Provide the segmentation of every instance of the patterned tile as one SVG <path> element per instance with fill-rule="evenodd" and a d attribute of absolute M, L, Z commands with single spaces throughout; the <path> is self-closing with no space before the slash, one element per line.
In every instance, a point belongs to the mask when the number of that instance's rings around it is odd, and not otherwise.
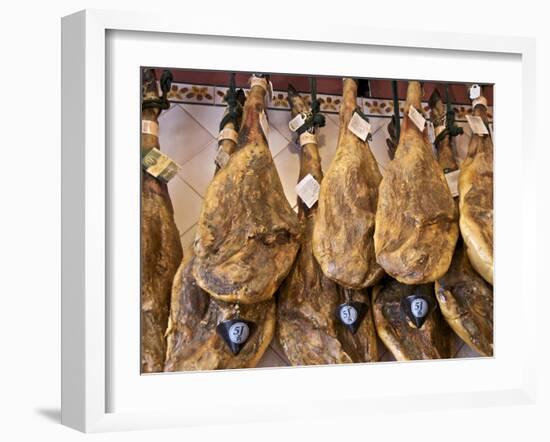
<path fill-rule="evenodd" d="M 288 93 L 285 91 L 275 91 L 274 90 L 272 99 L 269 104 L 269 108 L 282 109 L 290 109 L 289 103 L 288 100 Z"/>
<path fill-rule="evenodd" d="M 166 113 L 161 114 L 159 121 L 159 141 L 162 151 L 164 152 L 180 165 L 182 165 L 203 149 L 212 139 L 212 135 L 195 121 L 187 112 L 178 105 Z"/>
<path fill-rule="evenodd" d="M 387 129 L 387 124 L 382 124 L 379 128 L 373 135 L 372 140 L 369 144 L 370 148 L 378 163 L 384 168 L 385 168 L 390 161 L 386 140 L 389 136 Z"/>
<path fill-rule="evenodd" d="M 214 137 L 217 137 L 219 133 L 219 126 L 225 111 L 225 107 L 211 106 L 207 106 L 196 104 L 181 104 L 180 106 L 186 111 L 204 128 Z"/>
<path fill-rule="evenodd" d="M 393 100 L 388 100 L 372 98 L 364 98 L 363 107 L 363 112 L 370 116 L 389 116 L 393 115 Z M 404 106 L 404 102 L 400 102 L 400 107 Z"/>
<path fill-rule="evenodd" d="M 339 125 L 330 118 L 326 118 L 326 122 L 325 126 L 319 129 L 318 138 L 318 145 L 321 158 L 321 163 L 323 171 L 326 172 L 328 169 L 336 152 L 339 132 Z M 327 117 L 326 112 L 324 117 Z"/>
<path fill-rule="evenodd" d="M 339 126 L 339 113 L 324 113 L 326 120 L 330 119 L 332 122 L 338 126 Z"/>
<path fill-rule="evenodd" d="M 322 112 L 331 112 L 338 113 L 342 102 L 341 96 L 333 95 L 318 94 L 317 97 L 320 102 L 320 108 Z"/>
<path fill-rule="evenodd" d="M 209 144 L 196 155 L 182 166 L 180 173 L 181 178 L 185 181 L 198 193 L 204 198 L 207 189 L 215 173 L 215 159 L 218 147 L 218 143 L 216 139 L 213 139 Z"/>
<path fill-rule="evenodd" d="M 470 141 L 472 131 L 467 123 L 457 122 L 457 125 L 464 129 L 464 133 L 455 137 L 454 142 L 455 149 L 457 157 L 459 161 L 459 164 L 466 158 L 468 150 L 468 146 Z"/>
<path fill-rule="evenodd" d="M 168 185 L 170 197 L 174 208 L 175 221 L 178 229 L 181 234 L 187 231 L 197 222 L 202 204 L 202 200 L 178 175 L 170 181 Z"/>
<path fill-rule="evenodd" d="M 222 105 L 225 104 L 224 97 L 228 87 L 196 85 L 180 83 L 173 83 L 169 96 L 169 100 L 178 103 L 187 103 L 210 104 Z M 393 100 L 381 98 L 368 98 L 358 97 L 358 104 L 368 116 L 388 116 L 393 115 Z M 317 94 L 321 102 L 321 110 L 333 114 L 338 112 L 343 98 L 339 95 Z M 273 109 L 289 109 L 288 100 L 286 91 L 274 90 L 272 99 L 268 102 L 268 108 Z M 452 106 L 456 113 L 457 120 L 464 121 L 467 114 L 471 114 L 471 105 L 467 104 L 453 104 Z M 429 115 L 429 106 L 427 101 L 422 101 L 422 108 L 427 117 Z M 399 99 L 400 113 L 402 116 L 405 101 Z M 491 105 L 488 109 L 489 118 L 492 122 L 493 116 L 493 109 Z M 310 99 L 309 94 L 302 94 L 308 103 Z M 248 95 L 249 88 L 244 88 L 245 94 Z"/>
<path fill-rule="evenodd" d="M 279 174 L 285 195 L 291 206 L 295 205 L 297 200 L 297 196 L 295 189 L 299 175 L 300 161 L 300 154 L 298 146 L 293 143 L 289 143 L 274 159 L 275 165 Z"/>
<path fill-rule="evenodd" d="M 214 104 L 214 87 L 212 86 L 195 85 L 180 83 L 173 83 L 167 98 L 171 101 L 191 103 Z"/>
<path fill-rule="evenodd" d="M 371 133 L 374 134 L 383 127 L 387 127 L 391 120 L 389 117 L 380 117 L 372 116 L 370 117 L 369 118 L 369 122 L 371 126 Z"/>
<path fill-rule="evenodd" d="M 273 157 L 274 157 L 286 147 L 289 141 L 289 140 L 282 135 L 273 124 L 269 123 L 269 133 L 268 140 L 269 148 Z"/>
<path fill-rule="evenodd" d="M 267 114 L 270 125 L 276 129 L 283 137 L 289 141 L 293 141 L 296 137 L 294 133 L 289 130 L 288 124 L 291 118 L 291 114 L 290 111 L 284 110 L 278 110 L 268 109 Z"/>

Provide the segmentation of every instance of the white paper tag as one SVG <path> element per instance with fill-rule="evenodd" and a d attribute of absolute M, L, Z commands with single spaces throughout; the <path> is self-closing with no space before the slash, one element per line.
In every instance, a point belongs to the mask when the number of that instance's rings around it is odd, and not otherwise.
<path fill-rule="evenodd" d="M 445 176 L 451 194 L 453 198 L 458 196 L 459 195 L 458 190 L 458 179 L 460 170 L 454 170 L 456 171 L 449 172 L 445 174 Z"/>
<path fill-rule="evenodd" d="M 477 98 L 481 95 L 481 89 L 479 85 L 477 84 L 475 84 L 470 87 L 469 92 L 470 100 L 473 100 Z"/>
<path fill-rule="evenodd" d="M 421 132 L 423 132 L 426 122 L 426 120 L 422 115 L 414 106 L 409 106 L 408 116 L 413 122 Z"/>
<path fill-rule="evenodd" d="M 170 158 L 164 154 L 157 148 L 152 148 L 145 156 L 142 160 L 142 163 L 147 173 L 148 173 L 154 177 L 162 180 L 165 182 L 169 182 L 177 173 L 181 167 Z"/>
<path fill-rule="evenodd" d="M 315 134 L 310 133 L 306 131 L 301 134 L 300 133 L 299 140 L 300 146 L 302 147 L 307 144 L 317 144 L 317 138 Z"/>
<path fill-rule="evenodd" d="M 290 120 L 288 125 L 290 130 L 290 131 L 295 132 L 306 123 L 307 115 L 304 113 L 300 113 Z"/>
<path fill-rule="evenodd" d="M 269 125 L 267 119 L 267 117 L 265 111 L 262 110 L 259 117 L 262 130 L 267 140 L 269 137 Z"/>
<path fill-rule="evenodd" d="M 230 128 L 226 128 L 221 131 L 220 132 L 218 136 L 218 141 L 221 141 L 227 139 L 237 143 L 238 133 L 234 130 Z"/>
<path fill-rule="evenodd" d="M 466 115 L 466 118 L 473 133 L 477 135 L 487 135 L 488 133 L 487 127 L 485 125 L 481 117 L 477 116 Z"/>
<path fill-rule="evenodd" d="M 142 120 L 142 126 L 141 131 L 142 133 L 151 135 L 158 136 L 159 131 L 159 127 L 158 123 L 155 122 L 150 120 Z"/>
<path fill-rule="evenodd" d="M 301 200 L 305 203 L 308 208 L 310 208 L 318 201 L 319 195 L 320 185 L 311 174 L 308 174 L 296 185 L 295 190 Z"/>
<path fill-rule="evenodd" d="M 430 121 L 426 121 L 427 129 L 429 142 L 433 144 L 435 142 L 435 138 L 436 138 L 434 126 L 432 122 Z"/>
<path fill-rule="evenodd" d="M 223 168 L 226 165 L 230 158 L 230 155 L 222 149 L 221 145 L 218 149 L 217 154 L 215 158 L 215 163 L 217 164 L 219 168 Z"/>
<path fill-rule="evenodd" d="M 348 129 L 362 141 L 366 141 L 369 134 L 371 130 L 371 125 L 365 120 L 356 112 L 354 112 L 350 121 L 348 125 Z"/>

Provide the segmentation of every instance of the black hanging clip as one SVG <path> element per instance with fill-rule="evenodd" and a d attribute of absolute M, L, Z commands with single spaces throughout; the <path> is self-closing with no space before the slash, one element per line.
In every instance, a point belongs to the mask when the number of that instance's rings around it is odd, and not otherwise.
<path fill-rule="evenodd" d="M 227 104 L 227 110 L 220 123 L 219 130 L 221 131 L 229 121 L 234 124 L 236 132 L 240 130 L 243 108 L 245 100 L 245 95 L 243 89 L 236 89 L 235 77 L 235 73 L 230 74 L 230 81 L 229 88 L 226 93 L 224 99 Z"/>
<path fill-rule="evenodd" d="M 314 77 L 310 77 L 311 101 L 311 111 L 306 115 L 305 122 L 300 127 L 296 129 L 296 133 L 299 135 L 307 131 L 311 133 L 315 133 L 315 129 L 319 127 L 324 127 L 326 123 L 324 115 L 320 111 L 320 100 L 317 99 L 316 84 L 316 80 Z M 291 105 L 292 97 L 298 95 L 298 93 L 294 87 L 289 84 L 288 87 L 288 97 L 289 105 Z"/>
<path fill-rule="evenodd" d="M 455 122 L 455 113 L 454 108 L 453 110 L 447 83 L 445 86 L 446 104 L 445 125 L 445 129 L 435 137 L 434 144 L 437 146 L 439 142 L 448 136 L 455 137 L 464 133 L 463 128 L 456 125 Z M 440 95 L 436 89 L 434 93 L 437 98 Z"/>
<path fill-rule="evenodd" d="M 142 99 L 142 110 L 146 109 L 157 108 L 163 110 L 169 109 L 170 105 L 168 99 L 168 95 L 173 78 L 172 72 L 168 70 L 164 70 L 160 80 L 160 84 L 162 93 L 162 97 Z M 149 68 L 145 68 L 142 73 L 143 77 L 143 82 L 144 96 L 146 91 L 157 90 L 155 74 L 154 69 Z"/>

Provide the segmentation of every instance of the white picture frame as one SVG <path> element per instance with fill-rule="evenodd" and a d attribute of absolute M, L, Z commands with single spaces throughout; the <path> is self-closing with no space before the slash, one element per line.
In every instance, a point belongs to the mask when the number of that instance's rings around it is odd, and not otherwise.
<path fill-rule="evenodd" d="M 530 173 L 535 162 L 534 123 L 522 110 L 535 100 L 535 45 L 533 39 L 399 30 L 389 33 L 366 27 L 333 26 L 328 34 L 321 27 L 295 28 L 280 22 L 275 29 L 262 22 L 239 29 L 222 22 L 182 24 L 176 16 L 139 13 L 85 10 L 62 19 L 62 424 L 87 432 L 242 422 L 340 414 L 359 415 L 375 412 L 449 408 L 533 403 L 534 399 L 534 319 L 522 321 L 522 348 L 512 356 L 511 347 L 517 344 L 506 320 L 514 313 L 519 321 L 536 301 L 535 279 L 526 277 L 536 255 L 535 202 L 535 174 Z M 112 35 L 138 37 L 143 50 L 165 53 L 165 57 L 150 57 L 145 65 L 195 67 L 195 62 L 170 64 L 168 50 L 162 50 L 161 40 L 176 46 L 187 39 L 204 48 L 204 42 L 222 45 L 225 35 L 237 46 L 287 51 L 290 58 L 306 51 L 343 51 L 350 54 L 365 50 L 384 58 L 384 51 L 411 51 L 411 68 L 402 78 L 422 78 L 423 57 L 463 56 L 478 60 L 479 66 L 485 66 L 485 58 L 509 59 L 512 67 L 495 86 L 496 185 L 495 220 L 495 291 L 495 357 L 478 360 L 374 364 L 339 367 L 286 368 L 139 376 L 139 360 L 132 375 L 118 368 L 125 355 L 115 341 L 129 338 L 114 333 L 121 318 L 108 294 L 113 287 L 111 266 L 123 250 L 111 247 L 117 233 L 114 204 L 121 197 L 113 194 L 109 180 L 119 179 L 124 173 L 109 146 L 121 147 L 116 134 L 107 131 L 106 122 L 119 114 L 108 106 L 112 83 L 117 81 L 117 73 L 108 70 L 114 56 L 123 58 L 119 49 L 108 42 Z M 505 148 L 513 143 L 522 168 L 521 187 L 504 179 L 512 161 Z M 216 60 L 199 68 L 249 70 L 246 60 L 228 61 L 221 53 Z M 179 389 L 186 392 L 186 403 L 158 407 L 153 399 Z M 376 386 L 354 381 L 354 394 L 339 394 L 338 379 L 377 379 Z M 203 387 L 235 396 L 222 397 L 210 404 L 200 399 Z M 137 69 L 128 81 L 137 93 L 124 106 L 139 102 Z M 457 382 L 449 389 L 442 389 L 438 379 L 443 371 Z M 407 384 L 406 377 L 434 381 L 419 390 Z M 499 241 L 509 230 L 515 233 L 507 251 L 499 247 Z M 507 275 L 513 253 L 521 275 Z M 255 60 L 259 70 L 269 71 L 269 57 Z M 492 80 L 482 69 L 467 80 Z M 131 41 L 124 56 L 134 64 L 141 59 L 132 56 Z M 506 207 L 505 196 L 514 198 L 515 212 Z M 515 103 L 513 115 L 499 97 Z M 132 307 L 127 314 L 139 322 L 139 312 Z M 292 388 L 283 397 L 280 386 L 283 381 Z M 510 136 L 499 138 L 499 127 L 508 128 Z M 457 373 L 465 377 L 476 375 L 478 382 L 461 380 Z M 242 406 L 243 413 L 231 412 L 230 404 Z M 313 60 L 300 74 L 317 68 Z M 384 383 L 385 375 L 404 382 Z M 131 352 L 140 343 L 126 341 Z M 119 127 L 133 128 L 130 119 Z M 143 398 L 141 402 L 131 395 L 135 392 Z M 116 405 L 111 394 L 117 390 Z M 323 392 L 315 388 L 323 382 Z"/>

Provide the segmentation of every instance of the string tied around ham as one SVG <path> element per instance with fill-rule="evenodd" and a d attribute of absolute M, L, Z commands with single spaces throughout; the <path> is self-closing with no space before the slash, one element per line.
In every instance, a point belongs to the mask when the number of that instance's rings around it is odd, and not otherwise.
<path fill-rule="evenodd" d="M 326 123 L 324 115 L 320 111 L 320 101 L 317 97 L 316 83 L 316 79 L 313 77 L 310 78 L 311 102 L 311 111 L 306 120 L 304 124 L 296 130 L 298 136 L 307 131 L 311 133 L 315 133 L 315 129 L 319 127 L 324 127 Z M 292 85 L 289 85 L 288 88 L 289 94 L 296 94 L 298 93 Z M 290 103 L 290 96 L 289 101 Z"/>

